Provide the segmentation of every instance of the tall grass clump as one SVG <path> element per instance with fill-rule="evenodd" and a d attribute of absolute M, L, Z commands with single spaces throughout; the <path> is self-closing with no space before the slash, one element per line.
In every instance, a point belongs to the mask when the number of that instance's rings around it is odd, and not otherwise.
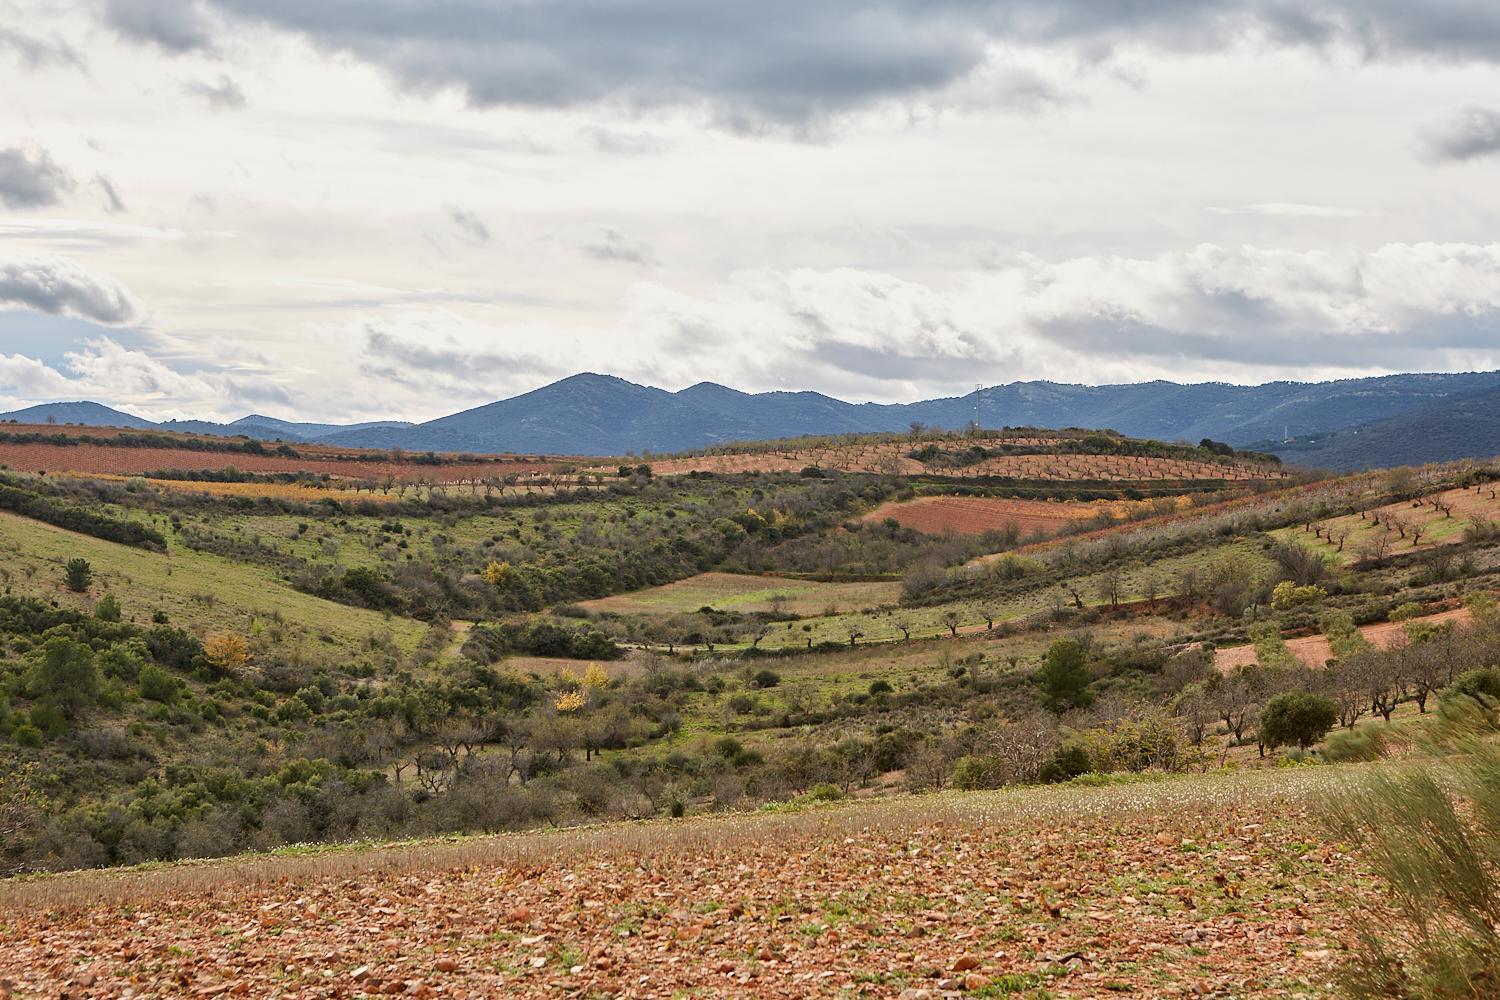
<path fill-rule="evenodd" d="M 1445 702 L 1418 758 L 1398 768 L 1376 773 L 1341 796 L 1331 821 L 1339 835 L 1351 841 L 1364 856 L 1384 889 L 1384 900 L 1370 916 L 1340 980 L 1343 995 L 1357 999 L 1493 997 L 1500 994 L 1500 748 L 1495 745 L 1494 705 L 1461 696 Z"/>

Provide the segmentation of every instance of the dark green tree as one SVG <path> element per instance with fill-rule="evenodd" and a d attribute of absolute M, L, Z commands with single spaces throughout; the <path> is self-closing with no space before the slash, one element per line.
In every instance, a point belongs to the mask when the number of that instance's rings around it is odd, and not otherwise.
<path fill-rule="evenodd" d="M 65 569 L 65 582 L 68 589 L 80 593 L 86 592 L 92 583 L 93 577 L 91 565 L 87 560 L 80 557 L 74 557 L 67 562 Z"/>
<path fill-rule="evenodd" d="M 1087 706 L 1093 699 L 1088 689 L 1091 679 L 1083 647 L 1073 638 L 1061 638 L 1054 641 L 1047 652 L 1044 663 L 1037 675 L 1044 703 L 1051 710 L 1059 713 L 1072 708 Z"/>
<path fill-rule="evenodd" d="M 1338 707 L 1333 701 L 1323 696 L 1303 691 L 1287 691 L 1272 697 L 1262 710 L 1260 724 L 1260 741 L 1268 748 L 1295 745 L 1305 749 L 1320 741 L 1338 719 Z"/>
<path fill-rule="evenodd" d="M 35 660 L 27 676 L 28 690 L 33 698 L 56 707 L 66 718 L 73 719 L 97 701 L 100 685 L 100 677 L 93 651 L 88 645 L 64 636 L 55 636 L 44 643 L 35 655 Z"/>

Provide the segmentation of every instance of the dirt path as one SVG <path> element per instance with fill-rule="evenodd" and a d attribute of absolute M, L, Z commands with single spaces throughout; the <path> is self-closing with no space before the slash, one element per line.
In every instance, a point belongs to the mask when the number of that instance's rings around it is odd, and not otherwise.
<path fill-rule="evenodd" d="M 1412 623 L 1439 624 L 1451 621 L 1466 625 L 1473 619 L 1468 608 L 1461 608 L 1403 622 L 1378 623 L 1361 627 L 1359 632 L 1378 649 L 1390 649 L 1400 644 L 1405 638 L 1405 625 Z M 1327 638 L 1321 634 L 1285 640 L 1287 647 L 1302 663 L 1310 667 L 1321 669 L 1333 655 Z M 1217 649 L 1215 656 L 1215 666 L 1222 673 L 1228 673 L 1236 669 L 1257 662 L 1253 644 Z"/>

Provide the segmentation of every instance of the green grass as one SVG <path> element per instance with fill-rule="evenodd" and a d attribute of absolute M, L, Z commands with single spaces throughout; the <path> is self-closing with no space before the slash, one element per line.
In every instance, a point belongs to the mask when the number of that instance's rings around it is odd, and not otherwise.
<path fill-rule="evenodd" d="M 898 582 L 828 583 L 804 580 L 714 572 L 702 574 L 676 583 L 587 602 L 582 606 L 595 610 L 628 613 L 670 615 L 697 611 L 703 607 L 744 612 L 772 610 L 774 597 L 785 597 L 784 609 L 794 613 L 819 613 L 831 607 L 850 612 L 895 603 L 901 594 Z"/>
<path fill-rule="evenodd" d="M 230 630 L 250 635 L 277 624 L 312 641 L 355 649 L 371 635 L 391 635 L 404 651 L 413 648 L 426 628 L 421 623 L 330 602 L 296 591 L 270 569 L 172 545 L 167 555 L 111 543 L 7 514 L 0 516 L 0 562 L 4 585 L 13 592 L 90 609 L 96 597 L 110 591 L 119 598 L 129 619 L 148 620 L 155 611 L 165 612 L 174 624 L 201 631 Z M 62 588 L 62 565 L 75 556 L 89 560 L 95 573 L 91 595 L 75 595 Z"/>

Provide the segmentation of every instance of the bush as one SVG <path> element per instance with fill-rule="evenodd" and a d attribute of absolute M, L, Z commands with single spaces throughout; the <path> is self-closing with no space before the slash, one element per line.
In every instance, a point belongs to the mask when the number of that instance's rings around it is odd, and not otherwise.
<path fill-rule="evenodd" d="M 180 695 L 180 685 L 176 678 L 155 664 L 147 664 L 139 670 L 138 690 L 143 699 L 168 704 L 176 703 Z"/>
<path fill-rule="evenodd" d="M 1268 748 L 1295 745 L 1305 750 L 1322 739 L 1338 718 L 1338 706 L 1325 696 L 1303 691 L 1287 691 L 1272 697 L 1262 710 L 1259 734 L 1261 742 Z"/>
<path fill-rule="evenodd" d="M 991 789 L 1001 787 L 1004 783 L 1005 770 L 999 758 L 991 756 L 963 756 L 955 762 L 951 783 L 955 789 L 966 790 Z"/>
<path fill-rule="evenodd" d="M 118 623 L 122 620 L 123 614 L 120 602 L 113 594 L 105 594 L 95 607 L 95 617 L 102 621 L 110 623 Z"/>
<path fill-rule="evenodd" d="M 766 689 L 775 687 L 779 685 L 781 679 L 779 675 L 773 671 L 767 669 L 763 669 L 755 673 L 750 680 L 751 686 L 761 689 Z"/>
<path fill-rule="evenodd" d="M 1073 742 L 1060 747 L 1042 767 L 1037 778 L 1044 783 L 1054 783 L 1066 781 L 1091 772 L 1093 768 L 1093 761 L 1089 749 L 1079 743 Z"/>
<path fill-rule="evenodd" d="M 1477 668 L 1460 673 L 1444 692 L 1444 697 L 1466 696 L 1482 702 L 1500 702 L 1500 669 L 1492 668 Z"/>
<path fill-rule="evenodd" d="M 875 696 L 883 694 L 888 694 L 893 692 L 893 688 L 890 683 L 882 679 L 877 679 L 870 684 L 868 692 L 871 696 Z"/>

